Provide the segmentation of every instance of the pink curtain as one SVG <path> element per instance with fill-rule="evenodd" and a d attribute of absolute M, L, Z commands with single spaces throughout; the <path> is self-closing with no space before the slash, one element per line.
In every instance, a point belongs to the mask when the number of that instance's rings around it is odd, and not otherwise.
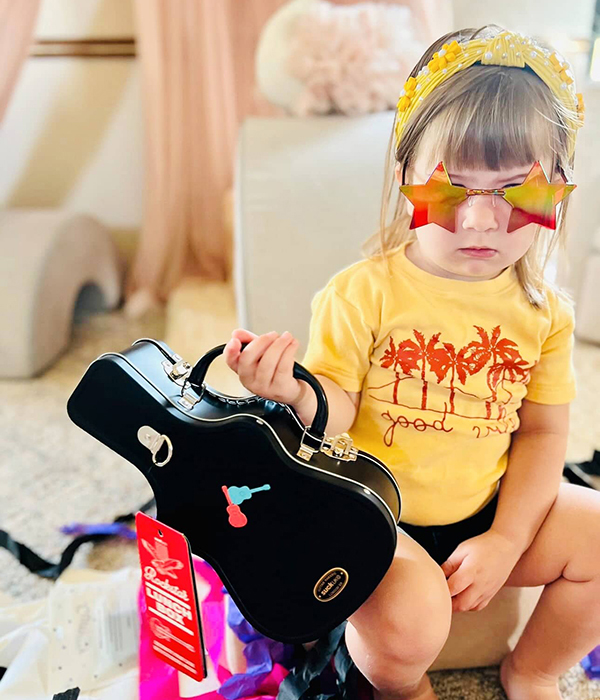
<path fill-rule="evenodd" d="M 224 235 L 224 193 L 232 184 L 234 154 L 238 124 L 248 114 L 279 114 L 280 110 L 271 106 L 257 95 L 254 85 L 254 54 L 260 31 L 266 19 L 287 0 L 179 0 L 173 3 L 162 0 L 135 0 L 138 42 L 143 77 L 146 138 L 146 183 L 144 219 L 141 240 L 126 286 L 129 309 L 155 301 L 164 302 L 182 277 L 188 274 L 222 281 L 229 276 L 227 242 Z"/>
<path fill-rule="evenodd" d="M 281 110 L 269 104 L 256 92 L 254 74 L 254 57 L 260 33 L 267 19 L 289 0 L 135 0 L 138 42 L 144 91 L 146 146 L 145 209 L 141 240 L 126 285 L 127 308 L 132 315 L 143 312 L 148 306 L 165 301 L 183 276 L 198 275 L 206 279 L 226 280 L 230 275 L 228 241 L 224 235 L 224 194 L 232 184 L 234 152 L 239 123 L 248 115 L 282 114 Z M 429 43 L 451 28 L 451 10 L 446 0 L 374 0 L 409 5 L 415 14 L 423 40 Z M 333 0 L 341 4 L 351 4 L 357 0 Z"/>
<path fill-rule="evenodd" d="M 0 122 L 3 117 L 24 61 L 28 55 L 37 17 L 40 0 L 0 0 Z"/>

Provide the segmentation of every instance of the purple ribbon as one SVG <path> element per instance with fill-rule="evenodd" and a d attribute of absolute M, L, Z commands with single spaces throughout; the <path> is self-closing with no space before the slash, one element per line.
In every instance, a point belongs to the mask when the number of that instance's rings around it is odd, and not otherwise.
<path fill-rule="evenodd" d="M 65 534 L 79 536 L 89 534 L 102 534 L 118 536 L 132 540 L 136 539 L 136 535 L 135 531 L 127 526 L 123 523 L 100 523 L 96 524 L 76 523 L 60 527 L 60 531 Z"/>
<path fill-rule="evenodd" d="M 243 652 L 247 662 L 246 672 L 233 675 L 223 683 L 219 689 L 219 693 L 228 700 L 237 700 L 244 697 L 256 695 L 261 685 L 273 670 L 274 664 L 278 663 L 290 670 L 295 646 L 276 641 L 266 637 L 255 630 L 251 624 L 246 620 L 231 597 L 226 593 L 229 599 L 227 623 L 241 641 L 246 642 Z"/>
<path fill-rule="evenodd" d="M 589 678 L 593 680 L 598 679 L 600 680 L 600 646 L 598 646 L 581 661 L 581 665 Z"/>

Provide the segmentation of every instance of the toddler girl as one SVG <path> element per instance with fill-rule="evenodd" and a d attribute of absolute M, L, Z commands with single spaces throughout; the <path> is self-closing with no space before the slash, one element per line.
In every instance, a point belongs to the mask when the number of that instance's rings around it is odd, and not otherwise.
<path fill-rule="evenodd" d="M 561 482 L 569 428 L 569 405 L 577 393 L 572 360 L 574 313 L 569 296 L 544 277 L 545 264 L 559 242 L 564 249 L 565 219 L 570 193 L 576 131 L 583 122 L 583 105 L 567 61 L 541 42 L 490 25 L 446 34 L 434 43 L 414 68 L 401 94 L 391 136 L 380 229 L 364 246 L 365 258 L 338 272 L 313 298 L 309 343 L 301 364 L 318 377 L 326 392 L 330 408 L 327 435 L 349 432 L 356 446 L 380 458 L 394 473 L 404 499 L 397 548 L 391 567 L 372 595 L 348 620 L 344 638 L 355 665 L 372 684 L 376 698 L 432 700 L 435 696 L 426 673 L 447 639 L 452 611 L 482 610 L 502 586 L 545 586 L 542 596 L 517 645 L 501 663 L 501 681 L 509 700 L 558 700 L 558 678 L 600 643 L 600 493 Z M 291 374 L 298 343 L 289 333 L 256 335 L 238 328 L 224 350 L 226 361 L 250 392 L 291 405 L 309 426 L 316 410 L 314 391 Z M 399 197 L 392 212 L 388 204 L 394 189 Z"/>

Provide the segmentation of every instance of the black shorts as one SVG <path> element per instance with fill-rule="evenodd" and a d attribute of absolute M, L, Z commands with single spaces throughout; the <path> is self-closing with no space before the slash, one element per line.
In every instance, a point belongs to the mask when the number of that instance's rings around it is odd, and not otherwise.
<path fill-rule="evenodd" d="M 469 518 L 451 524 L 434 526 L 419 526 L 400 522 L 398 528 L 419 543 L 439 565 L 445 562 L 459 544 L 465 540 L 483 533 L 491 527 L 495 515 L 498 497 L 498 491 L 486 506 Z"/>

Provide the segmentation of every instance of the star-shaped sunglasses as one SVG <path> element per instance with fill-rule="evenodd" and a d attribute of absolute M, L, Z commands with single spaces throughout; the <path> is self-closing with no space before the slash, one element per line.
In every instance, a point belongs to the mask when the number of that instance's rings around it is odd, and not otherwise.
<path fill-rule="evenodd" d="M 474 189 L 452 184 L 443 161 L 440 161 L 425 185 L 401 185 L 400 190 L 415 206 L 410 226 L 410 230 L 433 222 L 450 231 L 455 232 L 456 208 L 470 196 L 480 194 L 501 195 L 512 207 L 506 232 L 511 232 L 530 223 L 537 223 L 549 229 L 556 229 L 556 205 L 564 199 L 572 192 L 576 185 L 565 181 L 556 183 L 550 182 L 540 161 L 536 161 L 522 184 L 501 189 Z"/>

